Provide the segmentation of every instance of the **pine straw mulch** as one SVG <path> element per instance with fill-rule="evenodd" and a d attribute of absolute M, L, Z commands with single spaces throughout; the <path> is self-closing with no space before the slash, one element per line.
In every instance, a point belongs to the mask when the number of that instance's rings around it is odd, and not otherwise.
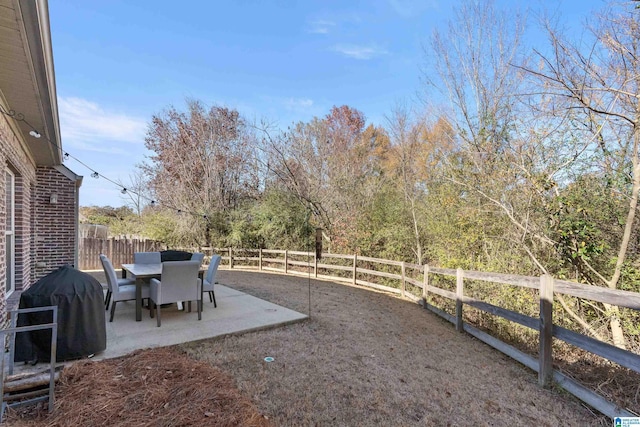
<path fill-rule="evenodd" d="M 45 404 L 35 408 L 10 410 L 7 415 L 8 424 L 15 426 L 216 426 L 268 427 L 272 424 L 260 414 L 250 400 L 240 394 L 230 376 L 206 363 L 199 362 L 170 347 L 138 351 L 120 358 L 96 362 L 88 361 L 77 362 L 64 369 L 56 386 L 55 411 L 49 417 Z"/>

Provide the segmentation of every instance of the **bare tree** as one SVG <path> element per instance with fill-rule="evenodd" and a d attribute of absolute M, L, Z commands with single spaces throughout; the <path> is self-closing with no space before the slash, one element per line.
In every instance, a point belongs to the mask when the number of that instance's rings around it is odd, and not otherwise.
<path fill-rule="evenodd" d="M 626 175 L 630 177 L 629 182 L 617 189 L 625 195 L 628 201 L 627 217 L 622 219 L 623 227 L 619 240 L 613 271 L 609 274 L 593 265 L 587 257 L 580 257 L 579 261 L 587 272 L 586 277 L 595 277 L 594 281 L 613 289 L 618 287 L 629 247 L 637 212 L 640 183 L 640 160 L 639 156 L 640 140 L 640 30 L 638 10 L 627 4 L 613 6 L 599 14 L 589 28 L 592 42 L 581 45 L 570 42 L 548 23 L 546 27 L 552 49 L 551 54 L 537 53 L 542 63 L 538 69 L 527 68 L 528 72 L 539 79 L 544 95 L 553 101 L 548 108 L 549 115 L 567 114 L 569 110 L 575 121 L 579 122 L 588 135 L 589 150 L 599 153 L 600 171 L 604 177 Z M 604 305 L 615 345 L 624 348 L 626 344 L 617 307 Z"/>
<path fill-rule="evenodd" d="M 129 178 L 128 181 L 118 181 L 118 184 L 127 190 L 121 197 L 125 203 L 125 205 L 129 207 L 140 217 L 145 206 L 147 206 L 153 199 L 150 189 L 148 180 L 145 177 L 143 170 L 139 166 L 133 173 L 129 174 Z"/>
<path fill-rule="evenodd" d="M 180 223 L 185 236 L 191 236 L 193 241 L 210 245 L 211 231 L 224 229 L 228 212 L 239 207 L 246 200 L 251 200 L 259 190 L 260 183 L 253 150 L 256 144 L 254 133 L 237 111 L 222 107 L 214 106 L 207 110 L 200 101 L 188 100 L 186 112 L 181 112 L 172 107 L 160 114 L 153 117 L 145 141 L 146 147 L 153 152 L 143 169 L 159 202 L 164 206 L 183 213 Z"/>
<path fill-rule="evenodd" d="M 422 264 L 424 260 L 424 251 L 423 246 L 425 218 L 427 210 L 422 205 L 429 188 L 442 172 L 442 158 L 445 153 L 451 150 L 453 139 L 453 130 L 448 122 L 442 118 L 437 118 L 430 122 L 428 118 L 418 117 L 404 105 L 398 105 L 387 119 L 387 127 L 391 142 L 390 160 L 387 166 L 388 170 L 398 182 L 402 191 L 411 222 L 414 242 L 412 250 L 418 264 Z"/>
<path fill-rule="evenodd" d="M 315 118 L 310 123 L 299 123 L 284 133 L 274 137 L 267 135 L 267 150 L 269 154 L 269 169 L 277 178 L 278 184 L 285 187 L 309 208 L 318 224 L 322 226 L 331 241 L 342 248 L 349 248 L 355 240 L 359 216 L 363 208 L 371 199 L 371 195 L 375 186 L 375 166 L 388 144 L 384 131 L 371 126 L 365 127 L 365 119 L 361 112 L 346 106 L 332 108 L 328 115 L 321 119 Z"/>
<path fill-rule="evenodd" d="M 461 187 L 471 191 L 497 209 L 494 213 L 507 219 L 512 228 L 503 236 L 528 255 L 534 265 L 544 274 L 557 267 L 558 255 L 576 269 L 577 278 L 613 288 L 618 287 L 634 231 L 640 178 L 638 154 L 640 106 L 638 50 L 638 12 L 630 7 L 617 14 L 610 10 L 597 17 L 591 29 L 592 45 L 578 45 L 569 42 L 550 25 L 546 26 L 552 48 L 550 54 L 537 51 L 539 60 L 536 68 L 518 54 L 518 43 L 521 25 L 496 13 L 490 3 L 463 5 L 457 20 L 445 37 L 435 33 L 432 46 L 436 54 L 439 81 L 432 78 L 429 82 L 447 87 L 452 121 L 460 143 L 457 162 L 451 164 L 450 179 Z M 579 186 L 595 182 L 594 177 L 618 183 L 609 185 L 609 198 L 626 199 L 628 208 L 621 230 L 571 211 L 584 212 L 585 207 L 569 199 L 580 191 Z M 557 300 L 574 321 L 596 338 L 608 340 L 593 320 L 593 314 L 585 317 L 574 303 L 558 296 Z M 591 308 L 607 322 L 615 345 L 624 348 L 626 344 L 617 308 L 607 305 Z M 589 233 L 607 234 L 595 245 L 588 244 Z M 618 245 L 615 255 L 605 252 L 607 245 Z M 609 256 L 615 260 L 613 269 L 606 261 Z M 619 221 L 613 214 L 608 220 Z"/>

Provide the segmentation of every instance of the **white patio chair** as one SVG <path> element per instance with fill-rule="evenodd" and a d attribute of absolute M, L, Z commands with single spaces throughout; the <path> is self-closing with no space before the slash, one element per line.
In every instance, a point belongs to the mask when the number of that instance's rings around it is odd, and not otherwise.
<path fill-rule="evenodd" d="M 134 264 L 161 264 L 161 256 L 160 252 L 134 252 Z"/>
<path fill-rule="evenodd" d="M 204 259 L 204 253 L 193 253 L 191 257 L 191 260 L 196 260 L 200 262 L 200 266 L 201 265 Z"/>
<path fill-rule="evenodd" d="M 102 254 L 100 257 L 107 280 L 108 287 L 111 294 L 111 308 L 109 321 L 112 322 L 114 317 L 115 310 L 117 302 L 135 300 L 136 298 L 136 284 L 131 284 L 119 285 L 115 270 L 109 258 Z M 142 294 L 142 299 L 146 299 L 149 298 L 149 285 L 144 284 L 141 290 Z"/>
<path fill-rule="evenodd" d="M 201 320 L 202 303 L 201 296 L 201 290 L 202 282 L 198 277 L 200 265 L 200 261 L 173 261 L 162 263 L 162 271 L 161 280 L 151 278 L 150 293 L 151 313 L 151 317 L 154 317 L 154 312 L 157 308 L 157 326 L 161 327 L 161 304 L 175 303 L 183 301 L 189 301 L 189 312 L 191 308 L 190 301 L 197 301 L 198 313 L 198 320 Z"/>
<path fill-rule="evenodd" d="M 115 279 L 117 280 L 118 286 L 133 285 L 131 284 L 135 285 L 135 280 L 133 279 L 119 278 Z M 105 310 L 108 310 L 110 305 L 111 298 L 112 292 L 107 282 L 107 291 L 105 297 Z M 106 259 L 106 255 L 102 254 L 100 254 L 101 263 L 104 256 Z M 105 272 L 105 276 L 106 274 L 106 270 Z M 107 281 L 108 283 L 108 279 L 107 277 Z"/>
<path fill-rule="evenodd" d="M 203 282 L 203 292 L 208 292 L 210 301 L 214 303 L 214 307 L 218 307 L 215 299 L 214 286 L 217 282 L 215 281 L 216 273 L 221 261 L 221 255 L 213 255 Z"/>

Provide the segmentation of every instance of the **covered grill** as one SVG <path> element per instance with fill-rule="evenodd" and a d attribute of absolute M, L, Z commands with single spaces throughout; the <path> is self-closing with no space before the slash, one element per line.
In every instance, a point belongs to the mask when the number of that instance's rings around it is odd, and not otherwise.
<path fill-rule="evenodd" d="M 191 260 L 192 253 L 190 252 L 175 250 L 166 250 L 160 252 L 162 262 L 169 261 L 184 261 Z"/>
<path fill-rule="evenodd" d="M 28 308 L 58 305 L 58 324 L 56 357 L 58 361 L 75 359 L 97 353 L 106 349 L 106 333 L 104 296 L 102 286 L 95 278 L 70 266 L 64 266 L 42 278 L 21 295 L 19 308 Z M 50 359 L 51 331 L 33 331 L 16 334 L 15 361 L 44 362 Z M 17 326 L 25 326 L 52 322 L 51 312 L 19 314 Z"/>

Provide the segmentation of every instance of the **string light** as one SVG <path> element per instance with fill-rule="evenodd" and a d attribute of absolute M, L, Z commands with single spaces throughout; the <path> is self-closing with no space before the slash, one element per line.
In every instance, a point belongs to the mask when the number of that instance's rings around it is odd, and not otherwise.
<path fill-rule="evenodd" d="M 120 188 L 122 194 L 130 193 L 149 201 L 151 206 L 156 206 L 157 202 L 143 195 L 131 190 L 129 190 L 117 182 L 100 173 L 90 166 L 78 158 L 65 151 L 63 155 L 64 160 L 72 159 L 80 164 L 91 172 L 91 177 L 97 179 L 101 177 L 112 184 Z M 29 135 L 35 138 L 41 138 L 42 134 L 32 125 L 25 118 L 23 114 L 11 109 L 5 110 L 0 104 L 0 113 L 1 113 L 17 121 L 23 122 L 30 128 Z M 166 208 L 173 209 L 179 214 L 186 212 L 194 216 L 200 216 L 201 214 L 183 210 L 167 205 Z M 45 136 L 42 138 L 60 151 L 62 147 Z M 202 217 L 206 220 L 208 219 L 207 215 L 203 215 Z"/>

